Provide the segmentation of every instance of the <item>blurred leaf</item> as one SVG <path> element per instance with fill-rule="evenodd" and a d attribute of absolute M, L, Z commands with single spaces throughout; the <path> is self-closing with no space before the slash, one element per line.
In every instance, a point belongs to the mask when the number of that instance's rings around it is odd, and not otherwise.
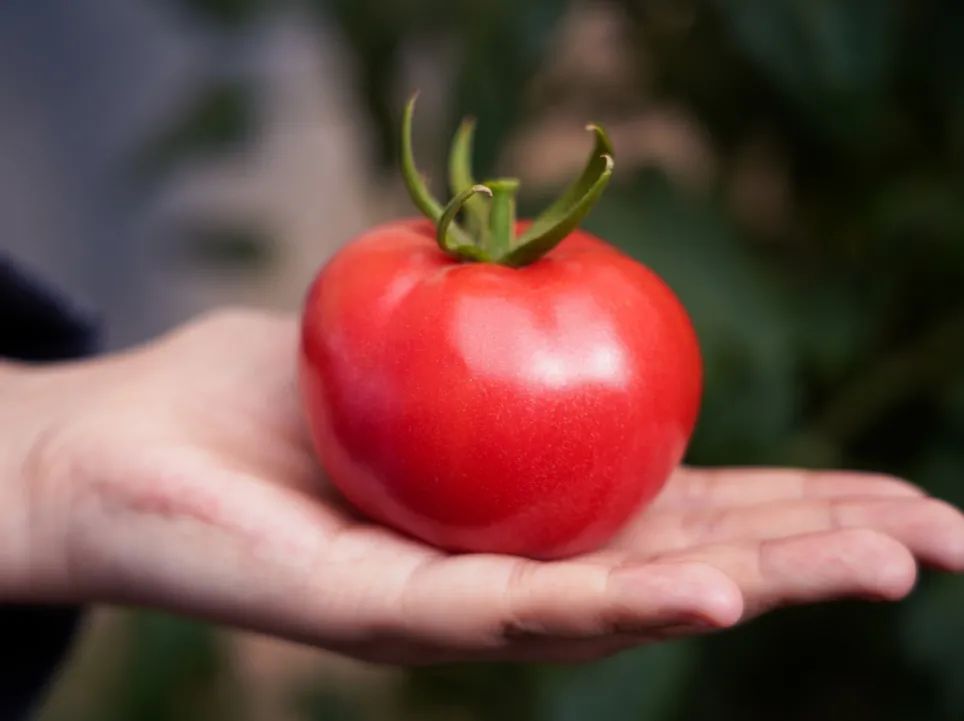
<path fill-rule="evenodd" d="M 779 90 L 821 128 L 839 140 L 857 146 L 875 143 L 881 129 L 879 122 L 884 116 L 882 103 L 892 76 L 899 5 L 889 0 L 851 0 L 845 3 L 834 0 L 716 0 L 739 43 Z"/>
<path fill-rule="evenodd" d="M 964 280 L 964 179 L 922 177 L 916 178 L 904 177 L 899 180 L 883 184 L 868 210 L 868 224 L 873 243 L 866 253 L 868 262 L 878 271 L 889 271 L 898 283 L 903 282 L 915 286 L 908 289 L 915 293 L 935 311 L 960 298 L 960 288 Z M 915 314 L 920 315 L 923 308 L 914 307 Z"/>
<path fill-rule="evenodd" d="M 262 230 L 249 224 L 243 225 L 208 227 L 189 232 L 184 249 L 186 260 L 193 265 L 216 270 L 262 270 L 275 260 L 278 249 L 271 236 Z"/>
<path fill-rule="evenodd" d="M 871 217 L 875 234 L 887 237 L 905 237 L 909 235 L 923 235 L 947 238 L 964 239 L 964 188 L 954 186 L 953 181 L 937 182 L 930 178 L 905 178 L 896 183 L 883 185 L 871 211 Z M 959 258 L 964 258 L 964 247 L 960 242 L 947 249 L 955 252 Z"/>
<path fill-rule="evenodd" d="M 903 5 L 901 56 L 898 66 L 901 82 L 900 93 L 904 112 L 914 119 L 918 137 L 914 149 L 917 153 L 912 162 L 918 166 L 925 157 L 933 162 L 946 163 L 961 170 L 964 162 L 964 5 L 957 0 L 921 0 Z"/>
<path fill-rule="evenodd" d="M 451 36 L 452 64 L 457 68 L 449 130 L 454 132 L 455 125 L 467 114 L 478 118 L 475 149 L 477 175 L 482 179 L 492 172 L 494 161 L 506 135 L 520 118 L 523 93 L 541 64 L 553 32 L 569 4 L 567 0 L 531 0 L 522 4 L 509 0 L 491 0 L 487 2 L 431 0 L 424 2 L 409 0 L 387 3 L 376 0 L 314 0 L 314 7 L 335 19 L 348 41 L 357 61 L 357 87 L 378 134 L 378 156 L 385 167 L 395 167 L 400 112 L 395 104 L 413 89 L 398 87 L 401 41 L 407 38 L 424 39 L 426 32 Z M 438 145 L 439 153 L 448 148 L 449 131 Z"/>
<path fill-rule="evenodd" d="M 223 153 L 252 137 L 254 125 L 252 101 L 249 89 L 238 83 L 223 83 L 206 88 L 190 103 L 174 126 L 167 129 L 145 146 L 136 161 L 135 165 L 140 175 L 155 176 L 188 158 L 204 155 Z"/>
<path fill-rule="evenodd" d="M 344 35 L 355 59 L 354 85 L 371 120 L 376 134 L 376 158 L 384 168 L 396 165 L 400 113 L 393 105 L 396 97 L 406 96 L 412 89 L 406 88 L 396 95 L 396 77 L 400 66 L 399 49 L 402 39 L 407 37 L 424 22 L 424 8 L 421 12 L 417 5 L 407 0 L 385 3 L 378 0 L 312 0 L 311 4 L 319 14 L 332 16 Z"/>
<path fill-rule="evenodd" d="M 839 382 L 850 369 L 854 358 L 871 340 L 872 325 L 865 306 L 857 299 L 852 283 L 848 286 L 848 278 L 836 278 L 824 273 L 801 273 L 788 288 L 788 307 L 792 322 L 792 330 L 795 340 L 795 355 L 816 380 L 827 383 Z"/>
<path fill-rule="evenodd" d="M 937 396 L 949 378 L 955 378 L 964 364 L 964 307 L 949 309 L 946 316 L 930 320 L 913 339 L 894 352 L 883 356 L 872 366 L 838 390 L 836 399 L 820 412 L 815 422 L 829 437 L 851 442 L 861 438 L 876 420 L 900 407 L 902 403 L 921 400 L 921 396 Z"/>
<path fill-rule="evenodd" d="M 962 681 L 964 669 L 964 577 L 943 576 L 931 579 L 903 608 L 903 622 L 900 627 L 901 638 L 911 661 L 933 679 L 931 692 L 936 695 L 947 719 L 964 719 L 964 685 Z"/>
<path fill-rule="evenodd" d="M 321 688 L 300 694 L 294 706 L 299 719 L 306 721 L 364 721 L 366 717 L 352 700 L 343 695 L 336 689 Z"/>
<path fill-rule="evenodd" d="M 694 645 L 683 642 L 674 642 L 625 652 L 617 656 L 580 667 L 545 671 L 541 685 L 540 721 L 656 721 L 673 718 L 678 709 L 677 699 L 688 678 L 695 670 L 696 654 Z"/>
<path fill-rule="evenodd" d="M 176 0 L 182 5 L 208 20 L 227 26 L 237 26 L 247 23 L 262 13 L 271 4 L 266 0 Z"/>
<path fill-rule="evenodd" d="M 927 690 L 926 679 L 919 675 L 901 655 L 901 646 L 894 632 L 900 618 L 899 608 L 891 604 L 869 604 L 865 602 L 844 602 L 788 609 L 760 618 L 734 631 L 701 640 L 703 651 L 698 671 L 680 695 L 680 721 L 711 721 L 733 718 L 743 721 L 808 721 L 832 719 L 842 721 L 935 721 L 930 698 L 920 695 Z"/>
<path fill-rule="evenodd" d="M 210 628 L 203 624 L 159 614 L 142 612 L 131 615 L 123 681 L 109 711 L 97 721 L 108 718 L 118 721 L 229 721 L 238 721 L 245 718 L 237 696 L 232 699 L 226 695 L 218 695 L 220 684 L 225 681 L 226 664 Z"/>
<path fill-rule="evenodd" d="M 521 665 L 499 664 L 470 664 L 442 666 L 415 670 L 409 674 L 404 691 L 404 706 L 420 721 L 447 721 L 454 718 L 476 721 L 533 721 L 537 712 L 537 679 L 534 667 Z"/>
<path fill-rule="evenodd" d="M 531 0 L 521 3 L 510 0 L 491 0 L 485 3 L 465 2 L 459 28 L 461 55 L 454 91 L 454 112 L 449 122 L 452 132 L 464 116 L 474 116 L 477 120 L 475 138 L 475 167 L 477 177 L 486 178 L 494 172 L 496 158 L 510 131 L 521 119 L 524 93 L 543 61 L 553 34 L 569 5 L 568 0 Z"/>
<path fill-rule="evenodd" d="M 959 378 L 945 387 L 940 395 L 940 416 L 934 419 L 938 428 L 929 435 L 913 462 L 908 465 L 907 472 L 910 478 L 923 486 L 933 494 L 954 504 L 960 508 L 964 508 L 964 378 Z"/>

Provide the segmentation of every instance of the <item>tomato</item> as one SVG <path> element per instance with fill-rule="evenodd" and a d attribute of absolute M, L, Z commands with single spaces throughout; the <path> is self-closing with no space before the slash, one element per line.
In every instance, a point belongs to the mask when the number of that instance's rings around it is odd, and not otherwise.
<path fill-rule="evenodd" d="M 698 413 L 702 369 L 697 342 L 687 315 L 673 293 L 652 271 L 587 232 L 571 230 L 540 257 L 517 266 L 469 260 L 447 252 L 435 239 L 446 234 L 427 220 L 402 220 L 373 229 L 348 244 L 322 269 L 307 295 L 302 322 L 300 378 L 305 410 L 317 454 L 332 482 L 351 503 L 370 518 L 442 548 L 457 551 L 512 553 L 538 558 L 562 557 L 604 544 L 639 507 L 654 497 L 683 455 Z M 529 225 L 513 221 L 513 232 L 524 237 Z"/>

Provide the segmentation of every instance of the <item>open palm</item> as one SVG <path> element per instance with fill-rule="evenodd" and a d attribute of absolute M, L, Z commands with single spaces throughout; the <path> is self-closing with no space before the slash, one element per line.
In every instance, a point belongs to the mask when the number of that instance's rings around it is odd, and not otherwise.
<path fill-rule="evenodd" d="M 486 554 L 450 555 L 365 521 L 344 505 L 326 483 L 313 458 L 299 408 L 295 382 L 296 327 L 293 319 L 238 312 L 209 316 L 145 348 L 62 374 L 59 395 L 85 393 L 84 401 L 64 404 L 69 411 L 47 444 L 73 471 L 47 486 L 70 500 L 63 548 L 74 594 L 81 599 L 150 605 L 314 643 L 361 658 L 408 663 L 499 658 L 561 660 L 590 658 L 649 641 L 728 627 L 777 607 L 848 597 L 896 600 L 911 591 L 918 561 L 952 571 L 964 571 L 964 515 L 901 480 L 854 473 L 756 469 L 677 470 L 654 505 L 640 512 L 608 547 L 580 557 L 550 563 Z"/>

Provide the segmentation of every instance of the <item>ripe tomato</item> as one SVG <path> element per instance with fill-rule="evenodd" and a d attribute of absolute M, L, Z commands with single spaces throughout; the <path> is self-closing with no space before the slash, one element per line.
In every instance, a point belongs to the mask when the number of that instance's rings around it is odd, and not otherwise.
<path fill-rule="evenodd" d="M 572 555 L 602 545 L 639 506 L 655 496 L 683 454 L 698 413 L 701 369 L 697 342 L 687 315 L 669 288 L 650 270 L 588 233 L 574 230 L 538 258 L 514 268 L 497 262 L 466 262 L 435 243 L 445 234 L 426 220 L 404 220 L 375 228 L 348 244 L 324 267 L 309 291 L 303 314 L 300 377 L 305 408 L 317 453 L 333 483 L 353 505 L 375 520 L 449 550 L 510 553 L 542 558 Z M 514 224 L 524 238 L 528 224 Z"/>

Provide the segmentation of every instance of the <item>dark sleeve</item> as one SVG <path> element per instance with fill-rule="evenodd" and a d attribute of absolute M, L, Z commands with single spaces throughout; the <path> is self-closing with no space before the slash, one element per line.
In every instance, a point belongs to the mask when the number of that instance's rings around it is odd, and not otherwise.
<path fill-rule="evenodd" d="M 90 313 L 71 303 L 14 268 L 11 262 L 0 256 L 0 357 L 37 362 L 78 358 L 95 352 L 98 342 L 97 323 Z M 78 622 L 80 610 L 74 607 L 9 605 L 0 603 L 0 638 L 4 639 L 4 650 L 0 657 L 0 721 L 14 721 L 25 718 L 45 688 L 68 648 Z"/>

